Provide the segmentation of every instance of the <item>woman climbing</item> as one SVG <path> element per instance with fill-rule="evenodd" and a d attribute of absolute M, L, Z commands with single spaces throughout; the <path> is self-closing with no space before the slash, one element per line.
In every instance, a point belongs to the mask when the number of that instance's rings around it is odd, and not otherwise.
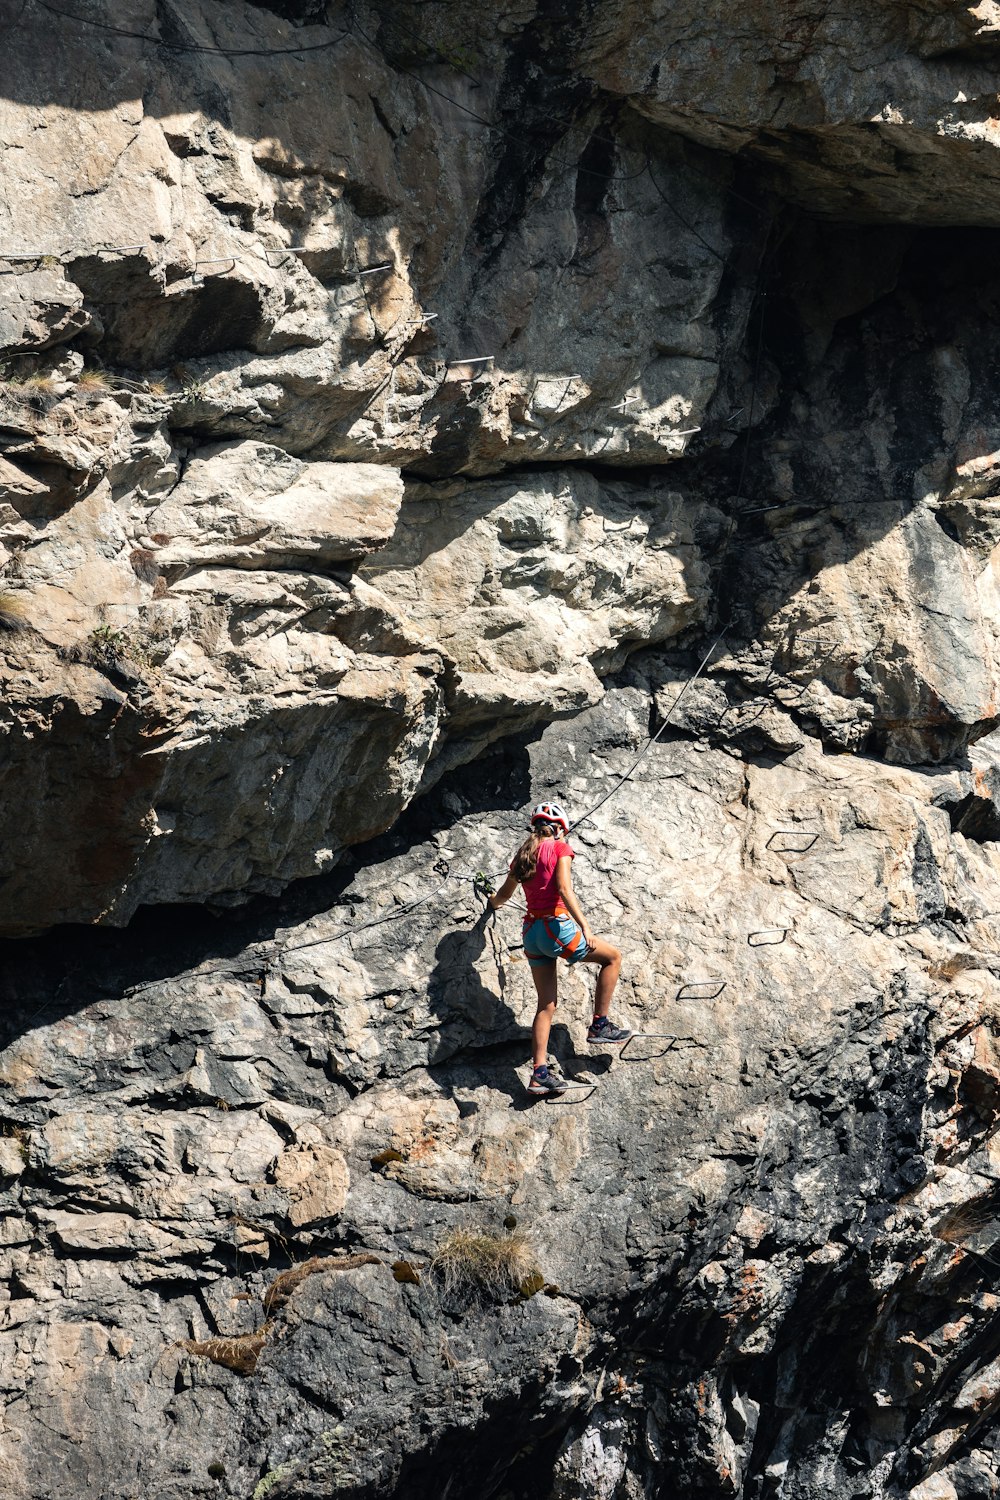
<path fill-rule="evenodd" d="M 561 1094 L 568 1085 L 547 1066 L 548 1041 L 557 1001 L 557 957 L 570 963 L 583 962 L 600 965 L 595 995 L 594 1016 L 586 1038 L 593 1045 L 624 1043 L 632 1033 L 616 1026 L 609 1019 L 610 1002 L 620 973 L 621 954 L 615 947 L 595 937 L 573 893 L 571 871 L 573 852 L 565 838 L 570 824 L 560 804 L 542 802 L 531 814 L 529 836 L 516 852 L 504 883 L 487 901 L 494 912 L 522 885 L 527 905 L 523 929 L 524 950 L 537 992 L 538 1006 L 533 1025 L 533 1071 L 527 1090 L 534 1094 Z"/>

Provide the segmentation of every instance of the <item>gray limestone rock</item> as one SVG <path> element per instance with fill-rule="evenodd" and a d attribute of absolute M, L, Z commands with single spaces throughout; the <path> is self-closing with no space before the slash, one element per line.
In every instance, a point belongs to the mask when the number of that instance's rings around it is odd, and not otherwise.
<path fill-rule="evenodd" d="M 625 954 L 615 1015 L 642 1035 L 618 1058 L 585 1046 L 591 975 L 565 969 L 552 1050 L 581 1089 L 552 1105 L 526 1095 L 527 1025 L 533 1009 L 515 911 L 485 922 L 470 887 L 475 868 L 502 869 L 531 799 L 559 792 L 578 818 L 626 773 L 643 744 L 650 696 L 637 671 L 595 707 L 528 746 L 513 741 L 443 783 L 437 813 L 422 802 L 313 915 L 272 908 L 220 935 L 174 918 L 65 963 L 39 939 L 12 953 L 3 986 L 13 1032 L 2 1062 L 9 1150 L 6 1225 L 12 1288 L 2 1377 L 12 1394 L 6 1476 L 12 1493 L 209 1493 L 213 1465 L 225 1493 L 298 1496 L 474 1494 L 652 1496 L 668 1486 L 711 1495 L 754 1493 L 771 1472 L 793 1475 L 805 1495 L 882 1467 L 912 1486 L 955 1452 L 989 1377 L 991 1151 L 1000 1075 L 992 1035 L 997 864 L 991 848 L 952 833 L 937 773 L 824 754 L 814 739 L 777 764 L 667 738 L 578 832 L 576 886 L 589 917 Z M 538 1274 L 512 1302 L 454 1304 L 432 1263 L 452 1231 L 523 1237 Z M 116 1414 L 126 1400 L 132 1426 L 111 1452 L 94 1410 Z"/>
<path fill-rule="evenodd" d="M 997 330 L 996 4 L 840 0 L 809 15 L 783 4 L 316 3 L 0 3 L 4 223 L 0 230 L 0 1265 L 0 1482 L 14 1500 L 661 1500 L 996 1500 L 1000 896 Z M 570 805 L 577 891 L 590 920 L 624 955 L 613 1014 L 638 1034 L 619 1054 L 587 1046 L 593 971 L 564 968 L 550 1050 L 575 1089 L 547 1102 L 525 1092 L 534 992 L 513 907 L 486 919 L 474 880 L 501 876 L 540 797 Z"/>
<path fill-rule="evenodd" d="M 77 286 L 52 270 L 28 262 L 9 265 L 0 280 L 0 352 L 17 354 L 32 350 L 45 350 L 79 336 L 91 326 L 92 316 L 83 309 L 83 294 Z"/>

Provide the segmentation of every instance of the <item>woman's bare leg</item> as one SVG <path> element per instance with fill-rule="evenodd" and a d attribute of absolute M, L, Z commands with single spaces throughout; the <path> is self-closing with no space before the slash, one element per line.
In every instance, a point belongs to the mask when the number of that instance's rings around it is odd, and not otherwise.
<path fill-rule="evenodd" d="M 601 939 L 595 939 L 583 962 L 600 965 L 594 1000 L 594 1016 L 604 1017 L 609 1014 L 613 994 L 619 978 L 621 965 L 621 953 L 617 948 Z"/>
<path fill-rule="evenodd" d="M 532 966 L 531 971 L 537 994 L 538 1009 L 532 1026 L 533 1050 L 533 1068 L 546 1064 L 551 1026 L 557 1002 L 557 980 L 556 961 L 552 960 L 544 965 Z"/>

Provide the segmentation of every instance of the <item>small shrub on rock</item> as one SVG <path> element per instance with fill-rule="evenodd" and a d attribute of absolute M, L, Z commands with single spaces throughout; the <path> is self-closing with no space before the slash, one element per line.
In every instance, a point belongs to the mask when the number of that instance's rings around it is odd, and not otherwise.
<path fill-rule="evenodd" d="M 80 658 L 103 671 L 111 670 L 137 682 L 151 665 L 148 640 L 140 634 L 127 628 L 117 629 L 105 624 L 90 631 Z"/>

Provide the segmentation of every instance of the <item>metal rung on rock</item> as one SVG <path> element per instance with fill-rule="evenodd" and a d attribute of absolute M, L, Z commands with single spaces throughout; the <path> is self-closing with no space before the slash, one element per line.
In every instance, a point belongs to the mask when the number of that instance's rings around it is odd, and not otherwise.
<path fill-rule="evenodd" d="M 225 270 L 213 273 L 215 275 L 226 275 L 235 270 L 236 263 L 238 258 L 234 256 L 224 256 L 211 258 L 199 258 L 194 263 L 194 269 L 192 273 L 192 281 L 204 281 L 204 273 L 199 271 L 199 266 L 210 265 L 225 266 Z"/>
<path fill-rule="evenodd" d="M 600 1083 L 587 1081 L 575 1083 L 560 1079 L 564 1084 L 564 1088 L 559 1093 L 533 1094 L 529 1090 L 525 1090 L 531 1098 L 553 1102 L 557 1101 L 567 1093 L 592 1092 L 600 1087 Z"/>
<path fill-rule="evenodd" d="M 265 258 L 268 264 L 277 267 L 283 264 L 286 258 L 308 252 L 308 247 L 301 245 L 292 245 L 283 247 L 263 247 Z M 283 259 L 275 264 L 269 258 L 273 255 L 280 255 Z"/>
<path fill-rule="evenodd" d="M 723 979 L 712 978 L 700 981 L 687 981 L 679 987 L 675 995 L 676 1001 L 691 1000 L 711 1001 L 718 997 L 728 982 Z M 688 992 L 707 989 L 710 993 L 697 994 Z"/>
<path fill-rule="evenodd" d="M 803 645 L 813 647 L 839 644 L 844 639 L 843 635 L 836 635 L 820 633 L 802 633 L 792 637 L 792 646 Z"/>
<path fill-rule="evenodd" d="M 765 849 L 780 853 L 801 854 L 809 851 L 822 835 L 818 832 L 810 833 L 806 831 L 788 830 L 775 830 L 768 839 L 765 845 Z M 801 847 L 790 847 L 786 846 L 776 847 L 773 842 L 777 839 L 788 839 L 797 840 Z"/>
<path fill-rule="evenodd" d="M 772 927 L 751 931 L 747 937 L 748 944 L 752 947 L 779 945 L 784 942 L 789 932 L 794 930 L 790 927 Z"/>
<path fill-rule="evenodd" d="M 687 1039 L 673 1033 L 642 1033 L 635 1032 L 622 1044 L 619 1054 L 619 1058 L 624 1057 L 627 1050 L 635 1040 L 663 1040 L 674 1042 Z M 668 1048 L 663 1051 L 671 1050 Z"/>

